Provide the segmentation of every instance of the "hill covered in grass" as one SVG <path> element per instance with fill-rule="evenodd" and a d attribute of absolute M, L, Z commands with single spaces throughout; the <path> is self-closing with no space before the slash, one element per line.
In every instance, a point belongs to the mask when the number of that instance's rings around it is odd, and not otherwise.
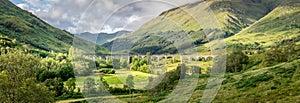
<path fill-rule="evenodd" d="M 299 59 L 291 62 L 281 63 L 274 66 L 264 68 L 256 70 L 247 71 L 242 73 L 230 73 L 226 74 L 224 80 L 220 89 L 216 97 L 213 102 L 244 102 L 248 103 L 263 102 L 300 102 L 299 99 L 300 91 L 298 87 L 300 86 L 299 77 L 299 71 L 300 63 Z M 189 101 L 189 102 L 193 103 L 195 102 L 199 102 L 203 93 L 206 88 L 205 88 L 207 81 L 207 77 L 203 76 L 199 80 L 198 86 Z"/>
<path fill-rule="evenodd" d="M 290 42 L 298 42 L 299 44 L 300 38 L 300 2 L 296 0 L 285 0 L 278 6 L 273 10 L 265 16 L 254 23 L 248 27 L 243 29 L 234 36 L 231 37 L 225 40 L 230 44 L 228 45 L 238 45 L 243 46 L 247 48 L 249 48 L 252 46 L 256 45 L 261 48 L 266 48 L 277 45 L 284 45 Z"/>
<path fill-rule="evenodd" d="M 0 3 L 0 35 L 7 38 L 16 39 L 18 45 L 19 43 L 22 48 L 28 48 L 33 49 L 33 48 L 47 51 L 66 52 L 67 52 L 69 48 L 72 44 L 73 38 L 74 36 L 66 31 L 55 28 L 40 19 L 31 13 L 21 9 L 20 8 L 16 6 L 8 0 L 1 0 Z"/>
<path fill-rule="evenodd" d="M 225 34 L 226 40 L 228 47 L 234 47 L 238 46 L 244 48 L 252 48 L 259 45 L 259 48 L 267 48 L 278 42 L 298 41 L 299 33 L 299 1 L 295 0 L 287 0 L 283 1 L 279 0 L 206 0 L 205 3 L 199 2 L 189 4 L 163 12 L 157 17 L 146 23 L 138 30 L 124 37 L 103 45 L 110 49 L 113 47 L 118 48 L 116 51 L 128 50 L 121 44 L 131 45 L 130 51 L 136 53 L 145 53 L 149 50 L 152 54 L 171 53 L 178 53 L 178 49 L 185 49 L 186 45 L 195 45 L 198 52 L 205 52 L 209 51 L 209 41 L 205 32 L 201 26 L 206 25 L 197 22 L 197 19 L 206 20 L 205 15 L 201 15 L 201 10 L 211 10 L 219 23 L 222 30 Z M 206 4 L 208 8 L 203 8 Z M 129 41 L 131 43 L 124 43 Z"/>

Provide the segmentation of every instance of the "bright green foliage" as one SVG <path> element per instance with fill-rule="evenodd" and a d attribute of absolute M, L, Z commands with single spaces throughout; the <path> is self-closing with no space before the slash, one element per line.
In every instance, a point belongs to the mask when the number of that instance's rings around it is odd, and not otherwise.
<path fill-rule="evenodd" d="M 74 78 L 69 78 L 67 82 L 66 80 L 66 85 L 65 85 L 67 93 L 70 95 L 73 95 L 75 91 L 74 91 L 76 88 L 76 79 Z"/>
<path fill-rule="evenodd" d="M 142 57 L 134 58 L 132 59 L 132 63 L 130 65 L 130 69 L 136 71 L 140 71 L 146 73 L 150 73 L 151 72 L 150 69 L 148 59 L 149 59 L 146 55 L 146 58 L 140 58 Z"/>

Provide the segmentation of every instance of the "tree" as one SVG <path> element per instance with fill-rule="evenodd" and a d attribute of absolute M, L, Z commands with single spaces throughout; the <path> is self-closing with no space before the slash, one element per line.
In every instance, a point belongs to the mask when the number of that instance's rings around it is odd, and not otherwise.
<path fill-rule="evenodd" d="M 121 64 L 120 59 L 115 59 L 114 57 L 113 61 L 112 65 L 113 63 L 113 68 L 118 69 L 122 68 L 121 67 Z"/>
<path fill-rule="evenodd" d="M 66 90 L 69 95 L 73 95 L 74 93 L 75 88 L 76 90 L 76 79 L 74 78 L 69 78 L 67 82 L 66 80 Z"/>
<path fill-rule="evenodd" d="M 133 89 L 134 87 L 134 81 L 133 83 L 134 77 L 131 75 L 129 75 L 126 79 L 126 88 L 128 88 Z"/>
<path fill-rule="evenodd" d="M 227 60 L 226 63 L 227 61 L 226 70 L 228 72 L 239 72 L 243 70 L 245 66 L 248 62 L 249 57 L 246 55 L 240 50 L 232 50 L 234 51 L 227 56 Z"/>
<path fill-rule="evenodd" d="M 148 52 L 146 54 L 146 58 L 147 64 L 150 64 L 151 54 L 152 53 Z"/>
<path fill-rule="evenodd" d="M 106 89 L 109 88 L 109 85 L 101 75 L 97 81 L 96 86 L 97 84 L 97 90 L 100 95 L 102 95 L 106 93 Z"/>
<path fill-rule="evenodd" d="M 61 64 L 61 66 L 57 71 L 56 69 L 56 73 L 57 77 L 59 77 L 64 81 L 66 81 L 70 78 L 75 78 L 75 76 L 73 68 L 71 63 L 69 62 L 67 63 Z"/>
<path fill-rule="evenodd" d="M 95 82 L 96 81 L 92 78 L 86 78 L 84 82 L 84 86 L 83 89 L 84 87 L 83 93 L 87 95 L 93 94 L 96 93 Z"/>
<path fill-rule="evenodd" d="M 64 88 L 64 84 L 61 78 L 56 78 L 52 79 L 47 79 L 45 82 L 46 85 L 49 89 L 50 90 L 55 92 L 55 96 L 58 97 L 62 95 L 63 95 L 64 91 L 65 93 Z"/>
<path fill-rule="evenodd" d="M 42 102 L 54 102 L 54 97 L 53 93 L 49 91 L 45 85 L 43 83 L 37 82 L 36 78 L 37 72 L 40 67 L 40 60 L 32 55 L 28 54 L 14 53 L 7 53 L 9 54 L 4 54 L 0 55 L 0 102 L 9 103 L 19 103 L 19 102 L 23 103 L 33 102 L 31 103 Z"/>

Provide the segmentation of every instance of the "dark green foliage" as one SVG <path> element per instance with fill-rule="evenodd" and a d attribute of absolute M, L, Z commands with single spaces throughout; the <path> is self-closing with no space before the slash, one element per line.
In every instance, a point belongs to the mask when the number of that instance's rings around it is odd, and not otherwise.
<path fill-rule="evenodd" d="M 244 78 L 237 83 L 236 82 L 236 87 L 239 88 L 244 88 L 248 89 L 251 88 L 256 87 L 259 83 L 271 80 L 273 77 L 272 75 L 266 74 L 262 74 L 248 78 Z"/>
<path fill-rule="evenodd" d="M 62 67 L 57 70 L 56 69 L 56 73 L 57 77 L 59 77 L 64 81 L 66 81 L 70 78 L 75 78 L 74 70 L 73 69 L 72 64 L 68 63 L 64 64 L 66 65 L 60 66 Z"/>
<path fill-rule="evenodd" d="M 138 90 L 130 88 L 123 88 L 109 87 L 109 93 L 116 95 L 129 94 L 127 93 L 133 92 L 137 93 L 138 92 L 145 92 L 141 90 Z"/>
<path fill-rule="evenodd" d="M 178 82 L 179 79 L 183 79 L 185 77 L 186 73 L 185 73 L 188 68 L 187 67 L 185 64 L 179 64 L 175 70 L 167 72 L 164 76 L 160 77 L 157 78 L 163 78 L 162 80 L 156 87 L 149 90 L 148 89 L 148 93 L 149 97 L 154 98 L 155 98 L 160 95 L 166 95 L 166 93 L 168 93 L 172 91 Z M 150 86 L 152 82 L 149 82 L 148 86 Z"/>
<path fill-rule="evenodd" d="M 57 97 L 63 95 L 64 91 L 65 92 L 64 88 L 64 84 L 61 78 L 56 78 L 52 79 L 48 79 L 44 82 L 49 89 L 50 90 L 55 92 L 55 96 Z"/>
<path fill-rule="evenodd" d="M 265 58 L 264 60 L 264 64 L 265 66 L 269 66 L 279 63 L 285 62 L 292 61 L 296 59 L 300 56 L 300 50 L 299 46 L 294 43 L 289 43 L 288 45 L 280 47 L 279 46 L 273 47 L 268 50 L 264 53 Z"/>
<path fill-rule="evenodd" d="M 115 74 L 115 70 L 114 69 L 110 69 L 104 68 L 105 69 L 101 69 L 100 72 L 106 74 Z"/>
<path fill-rule="evenodd" d="M 226 72 L 239 72 L 243 70 L 248 62 L 248 56 L 244 54 L 241 50 L 235 50 L 227 56 L 227 61 L 226 61 L 227 63 L 226 68 Z"/>
<path fill-rule="evenodd" d="M 42 82 L 43 82 L 48 79 L 53 79 L 57 77 L 57 76 L 55 72 L 56 71 L 45 70 L 39 74 L 38 75 L 38 80 Z"/>

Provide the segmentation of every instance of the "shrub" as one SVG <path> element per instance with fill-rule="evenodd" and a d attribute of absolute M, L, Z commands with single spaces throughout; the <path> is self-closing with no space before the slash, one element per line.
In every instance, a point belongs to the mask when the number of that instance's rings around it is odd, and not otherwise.
<path fill-rule="evenodd" d="M 226 72 L 239 72 L 243 70 L 248 62 L 248 56 L 244 54 L 241 50 L 233 50 L 233 52 L 228 55 L 227 58 Z"/>
<path fill-rule="evenodd" d="M 274 77 L 268 74 L 262 74 L 248 78 L 244 78 L 242 79 L 237 83 L 236 82 L 236 87 L 239 88 L 244 88 L 248 89 L 254 87 L 255 87 L 260 83 L 266 81 L 267 81 L 273 78 Z"/>
<path fill-rule="evenodd" d="M 113 69 L 109 69 L 103 68 L 105 69 L 101 69 L 100 72 L 106 74 L 115 74 L 115 70 Z"/>

